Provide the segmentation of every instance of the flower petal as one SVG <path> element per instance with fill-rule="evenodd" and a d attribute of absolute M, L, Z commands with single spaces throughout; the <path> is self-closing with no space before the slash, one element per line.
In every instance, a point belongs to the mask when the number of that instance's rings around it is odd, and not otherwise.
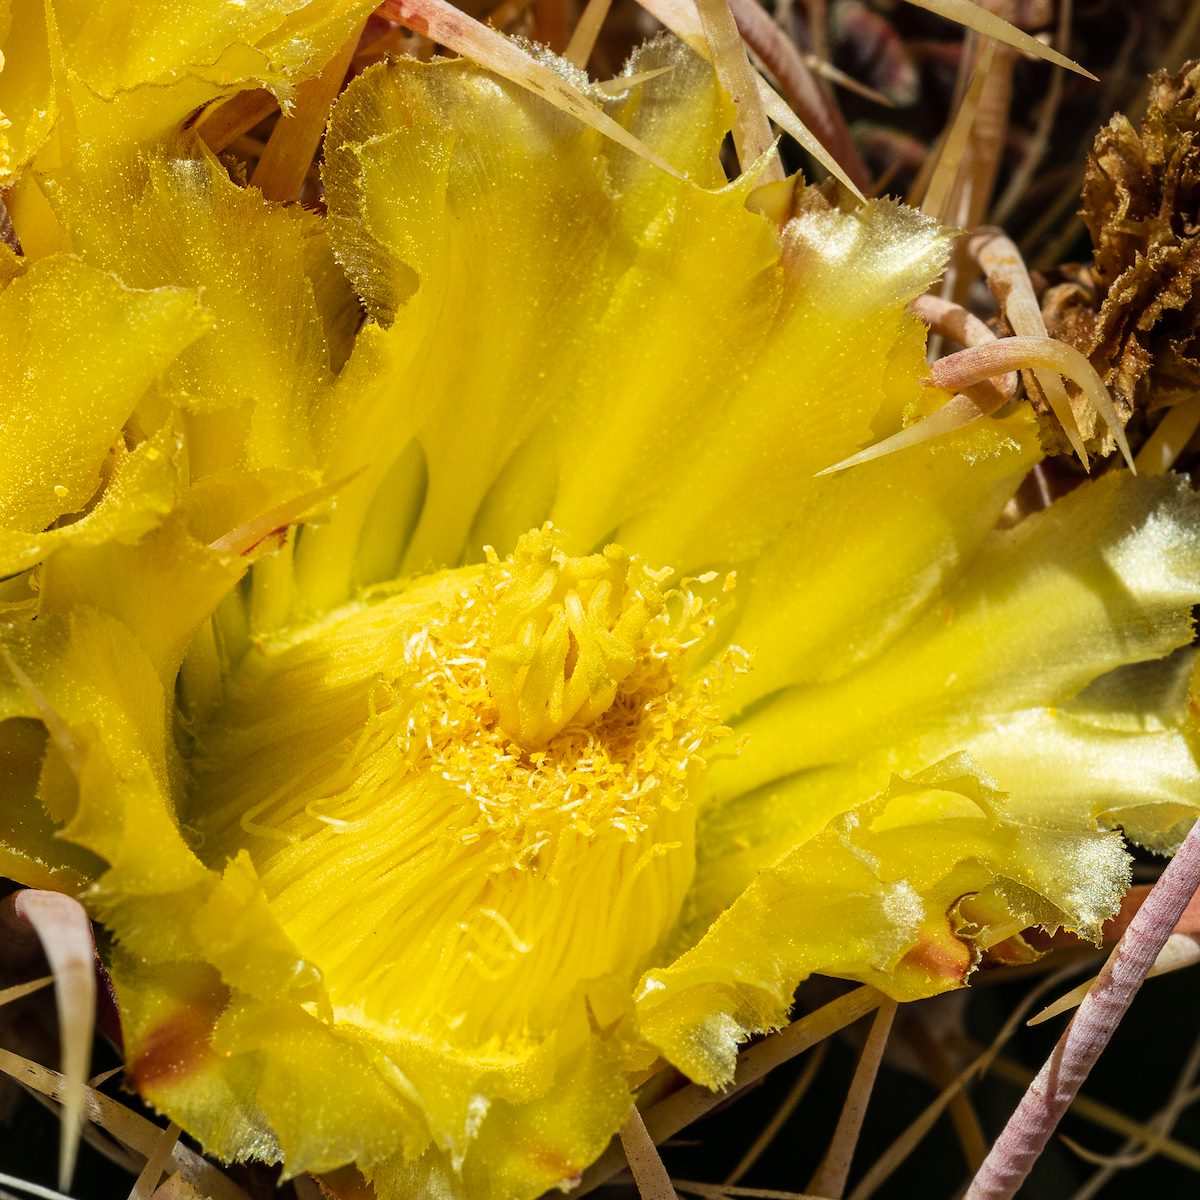
<path fill-rule="evenodd" d="M 1194 719 L 1187 706 L 1187 675 L 1195 660 L 1195 653 L 1186 649 L 1166 660 L 1122 668 L 1098 680 L 1073 701 L 1058 707 L 1027 710 L 985 725 L 961 744 L 989 773 L 1000 779 L 1027 820 L 1062 820 L 1068 813 L 1088 813 L 1103 827 L 1120 827 L 1129 839 L 1156 852 L 1174 852 L 1200 808 L 1196 792 L 1197 760 L 1189 731 Z"/>
<path fill-rule="evenodd" d="M 193 479 L 232 466 L 253 471 L 273 468 L 312 472 L 315 465 L 309 413 L 349 350 L 348 333 L 355 311 L 354 300 L 333 260 L 318 220 L 303 208 L 270 205 L 255 190 L 240 188 L 206 158 L 161 154 L 127 160 L 119 158 L 84 193 L 60 186 L 51 193 L 74 246 L 88 262 L 114 273 L 130 286 L 157 287 L 168 281 L 200 290 L 214 323 L 206 336 L 184 353 L 164 378 L 164 388 L 182 395 L 188 409 L 204 417 L 188 451 Z M 271 279 L 271 304 L 262 303 L 263 279 Z"/>
<path fill-rule="evenodd" d="M 880 654 L 963 568 L 990 533 L 1004 505 L 1040 454 L 1033 422 L 1022 412 L 1004 420 L 985 420 L 919 450 L 896 455 L 838 475 L 811 480 L 797 489 L 788 528 L 738 577 L 739 612 L 728 636 L 752 654 L 753 669 L 737 680 L 726 704 L 732 713 L 785 686 L 834 678 Z"/>
<path fill-rule="evenodd" d="M 44 0 L 8 0 L 2 9 L 3 22 L 0 39 L 3 68 L 0 75 L 0 187 L 10 187 L 46 142 L 58 118 L 55 60 L 61 61 L 61 49 L 57 47 L 52 11 Z"/>
<path fill-rule="evenodd" d="M 757 876 L 690 948 L 669 966 L 646 974 L 638 998 L 641 1033 L 689 1076 L 716 1088 L 731 1081 L 739 1042 L 784 1022 L 796 985 L 812 972 L 865 981 L 899 999 L 911 999 L 961 985 L 975 962 L 966 917 L 957 911 L 962 898 L 983 892 L 986 912 L 1006 914 L 1027 922 L 1062 923 L 1097 936 L 1101 922 L 1115 911 L 1128 880 L 1128 867 L 1119 836 L 1023 822 L 1010 813 L 1003 797 L 965 756 L 946 760 L 908 780 L 896 779 L 874 801 L 858 803 L 820 832 L 803 840 Z"/>
<path fill-rule="evenodd" d="M 176 287 L 134 292 L 106 274 L 63 255 L 34 264 L 0 293 L 0 390 L 7 400 L 0 414 L 0 438 L 6 447 L 0 470 L 0 573 L 13 573 L 39 560 L 53 546 L 80 535 L 90 519 L 107 525 L 111 535 L 121 523 L 122 497 L 96 497 L 108 468 L 133 510 L 147 506 L 146 492 L 159 494 L 149 505 L 163 507 L 171 482 L 163 449 L 152 447 L 130 454 L 114 445 L 122 428 L 162 372 L 208 325 L 193 292 Z M 98 509 L 61 533 L 42 532 L 67 514 L 82 514 L 98 499 Z"/>
<path fill-rule="evenodd" d="M 218 0 L 189 0 L 184 4 L 130 6 L 121 0 L 52 0 L 15 0 L 13 21 L 3 47 L 7 60 L 0 87 L 0 106 L 15 126 L 9 137 L 10 172 L 28 164 L 57 123 L 57 151 L 47 168 L 56 169 L 80 148 L 99 155 L 168 135 L 187 115 L 213 99 L 247 87 L 268 87 L 286 103 L 298 83 L 318 73 L 376 6 L 369 0 L 250 0 L 235 5 Z"/>
<path fill-rule="evenodd" d="M 1121 665 L 1162 657 L 1192 639 L 1191 608 L 1200 598 L 1200 501 L 1179 478 L 1142 479 L 1114 472 L 1080 488 L 1047 510 L 996 536 L 959 579 L 884 654 L 844 678 L 826 684 L 795 687 L 777 694 L 737 725 L 751 740 L 737 762 L 717 765 L 713 786 L 723 796 L 747 791 L 788 773 L 858 755 L 873 747 L 900 742 L 931 726 L 952 727 L 959 714 L 998 716 L 1040 704 L 1062 703 L 1102 674 Z"/>
<path fill-rule="evenodd" d="M 722 323 L 705 331 L 731 365 L 720 375 L 697 380 L 685 425 L 671 437 L 659 436 L 670 452 L 636 462 L 638 474 L 651 480 L 656 491 L 640 507 L 623 512 L 616 536 L 651 559 L 687 570 L 752 557 L 791 522 L 796 507 L 817 484 L 810 477 L 868 441 L 877 422 L 897 423 L 904 409 L 920 402 L 925 327 L 903 308 L 939 275 L 948 246 L 946 230 L 912 211 L 888 202 L 872 201 L 850 212 L 831 207 L 810 192 L 797 199 L 798 212 L 781 230 L 777 261 L 752 282 L 750 305 L 732 288 Z M 668 377 L 648 373 L 637 385 L 666 391 Z M 613 425 L 600 442 L 617 441 L 625 431 Z M 630 312 L 627 329 L 638 328 Z"/>

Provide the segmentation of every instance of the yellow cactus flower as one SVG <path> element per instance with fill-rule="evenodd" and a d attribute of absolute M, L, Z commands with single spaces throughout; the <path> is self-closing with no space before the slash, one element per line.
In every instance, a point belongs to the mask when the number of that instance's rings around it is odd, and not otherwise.
<path fill-rule="evenodd" d="M 249 87 L 269 88 L 287 105 L 299 83 L 317 73 L 376 6 L 366 0 L 194 0 L 184 5 L 151 4 L 131 5 L 118 0 L 85 3 L 80 0 L 7 0 L 0 15 L 0 187 L 11 187 L 32 162 L 45 169 L 59 169 L 79 151 L 101 154 L 119 146 L 169 137 L 181 121 L 207 103 Z"/>
<path fill-rule="evenodd" d="M 1040 453 L 1033 418 L 1021 409 L 839 475 L 817 473 L 928 410 L 923 326 L 905 308 L 940 272 L 950 236 L 932 221 L 889 201 L 842 209 L 796 183 L 783 228 L 759 212 L 754 172 L 728 184 L 717 159 L 730 114 L 706 64 L 666 40 L 641 50 L 608 113 L 688 178 L 671 177 L 544 103 L 463 62 L 383 64 L 356 78 L 337 103 L 324 146 L 327 216 L 272 202 L 234 181 L 194 137 L 148 125 L 86 161 L 38 167 L 62 248 L 7 258 L 0 301 L 0 576 L 0 870 L 20 883 L 75 893 L 98 919 L 119 1001 L 130 1081 L 220 1159 L 280 1162 L 286 1174 L 359 1171 L 380 1197 L 529 1198 L 577 1179 L 629 1113 L 631 1073 L 659 1056 L 713 1088 L 730 1080 L 738 1043 L 785 1020 L 796 985 L 813 971 L 865 981 L 900 999 L 961 986 L 983 950 L 1036 923 L 1095 935 L 1128 883 L 1122 834 L 1167 850 L 1196 811 L 1198 769 L 1185 730 L 1190 607 L 1200 599 L 1199 502 L 1181 480 L 1110 473 L 1008 530 L 996 520 Z M 352 6 L 250 5 L 273 29 Z M 212 61 L 267 52 L 226 29 Z"/>

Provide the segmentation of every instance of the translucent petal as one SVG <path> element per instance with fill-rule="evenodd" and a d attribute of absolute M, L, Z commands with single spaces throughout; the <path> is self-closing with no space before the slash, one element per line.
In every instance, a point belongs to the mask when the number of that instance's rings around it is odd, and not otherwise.
<path fill-rule="evenodd" d="M 16 717 L 40 721 L 50 733 L 36 797 L 67 839 L 106 861 L 108 875 L 124 894 L 157 895 L 181 890 L 203 880 L 203 869 L 184 842 L 169 796 L 172 767 L 166 724 L 168 714 L 162 681 L 134 635 L 117 621 L 84 607 L 63 618 L 50 616 L 24 626 L 8 626 L 2 633 L 10 670 L 0 680 L 0 721 Z M 92 896 L 103 907 L 104 884 Z"/>
<path fill-rule="evenodd" d="M 580 359 L 563 351 L 580 327 L 594 323 L 611 284 L 614 218 L 604 175 L 604 140 L 567 117 L 455 62 L 424 69 L 412 64 L 368 71 L 348 90 L 334 113 L 325 170 L 337 247 L 370 312 L 421 353 L 405 376 L 404 389 L 422 397 L 428 416 L 420 435 L 429 464 L 429 493 L 406 560 L 414 566 L 457 561 L 481 498 L 510 454 L 532 430 L 555 396 L 570 392 Z M 586 263 L 589 288 L 578 289 L 578 270 Z M 438 349 L 468 345 L 472 354 L 437 353 Z"/>
<path fill-rule="evenodd" d="M 737 680 L 727 705 L 734 711 L 787 685 L 836 677 L 879 654 L 958 573 L 990 533 L 1003 506 L 1040 453 L 1033 424 L 1024 413 L 1002 421 L 984 421 L 918 451 L 899 454 L 838 475 L 808 480 L 796 498 L 789 528 L 737 577 L 738 617 L 728 636 L 753 654 L 753 669 Z"/>
<path fill-rule="evenodd" d="M 0 785 L 3 789 L 4 803 L 0 807 L 0 874 L 29 886 L 79 894 L 102 867 L 102 863 L 92 855 L 58 838 L 58 831 L 38 799 L 39 778 L 48 736 L 43 724 L 32 718 L 11 718 L 0 721 Z"/>
<path fill-rule="evenodd" d="M 137 637 L 141 650 L 154 665 L 166 691 L 173 689 L 177 672 L 195 632 L 245 573 L 245 561 L 218 554 L 190 537 L 177 517 L 143 536 L 134 547 L 114 540 L 92 545 L 75 544 L 61 551 L 51 562 L 41 579 L 42 615 L 57 614 L 67 616 L 75 609 L 90 608 L 113 616 Z"/>
<path fill-rule="evenodd" d="M 894 206 L 878 204 L 849 215 L 808 198 L 780 241 L 769 221 L 744 210 L 745 187 L 706 192 L 654 171 L 526 96 L 454 66 L 407 66 L 371 72 L 350 89 L 334 116 L 326 172 L 337 247 L 371 312 L 406 341 L 413 390 L 436 416 L 417 420 L 427 473 L 424 508 L 403 562 L 410 567 L 479 554 L 473 537 L 527 526 L 547 514 L 530 503 L 517 517 L 498 517 L 519 496 L 536 497 L 575 545 L 589 547 L 616 533 L 652 557 L 684 569 L 751 556 L 788 526 L 813 489 L 809 475 L 870 438 L 881 411 L 890 422 L 919 397 L 923 328 L 902 307 L 937 274 L 947 245 L 938 227 Z M 709 69 L 681 48 L 662 43 L 633 65 L 667 63 L 672 71 L 631 90 L 614 110 L 665 153 L 712 143 L 699 160 L 708 178 L 726 115 L 714 102 Z M 686 137 L 675 118 L 684 98 L 713 117 L 702 138 Z M 1013 429 L 976 436 L 973 453 L 982 460 L 1014 449 Z M 471 344 L 474 354 L 415 360 L 411 347 Z M 508 302 L 515 295 L 540 297 L 536 305 Z M 682 394 L 687 409 L 657 399 Z M 1021 462 L 1010 456 L 1004 467 L 1015 478 Z M 533 203 L 524 182 L 536 171 Z M 477 116 L 486 92 L 489 115 Z"/>
<path fill-rule="evenodd" d="M 101 490 L 106 471 L 132 508 L 163 506 L 163 489 L 169 485 L 164 450 L 152 446 L 131 455 L 113 447 L 122 428 L 161 373 L 208 325 L 194 293 L 174 286 L 134 292 L 109 275 L 64 255 L 35 264 L 0 293 L 0 390 L 7 400 L 0 414 L 0 437 L 6 449 L 0 468 L 0 548 L 3 572 L 17 571 L 41 557 L 49 546 L 75 535 L 36 537 L 61 517 L 94 508 L 90 520 L 122 522 L 122 494 L 106 500 Z M 157 502 L 145 494 L 158 492 Z"/>
<path fill-rule="evenodd" d="M 1188 649 L 1163 662 L 1146 663 L 1113 671 L 1066 705 L 1027 710 L 987 724 L 961 743 L 984 769 L 1001 781 L 1027 820 L 1063 821 L 1071 813 L 1088 813 L 1104 827 L 1120 827 L 1129 839 L 1156 851 L 1173 851 L 1200 809 L 1195 784 L 1198 762 L 1188 733 L 1193 720 L 1186 698 L 1187 674 L 1196 656 Z"/>
<path fill-rule="evenodd" d="M 1053 708 L 1039 707 L 993 717 L 967 714 L 953 724 L 932 730 L 914 740 L 880 747 L 842 764 L 801 771 L 747 793 L 709 803 L 697 834 L 699 861 L 689 904 L 688 931 L 680 935 L 681 944 L 694 937 L 752 881 L 754 876 L 867 795 L 883 789 L 892 773 L 914 774 L 929 763 L 963 750 L 1006 791 L 1006 811 L 1023 822 L 1065 829 L 1120 828 L 1130 839 L 1155 849 L 1171 849 L 1197 813 L 1195 752 L 1190 743 L 1185 673 L 1194 656 L 1184 650 L 1165 661 L 1139 664 L 1102 677 L 1075 700 Z"/>
<path fill-rule="evenodd" d="M 738 1043 L 785 1020 L 796 984 L 812 972 L 859 979 L 903 1000 L 962 985 L 975 960 L 957 907 L 962 897 L 982 892 L 1020 921 L 1067 924 L 1096 937 L 1101 922 L 1115 911 L 1129 875 L 1119 837 L 1071 825 L 1027 824 L 1009 812 L 1003 797 L 966 757 L 948 759 L 909 780 L 896 779 L 873 801 L 858 800 L 851 810 L 762 870 L 694 945 L 670 965 L 645 975 L 638 998 L 641 1033 L 691 1077 L 717 1087 L 731 1081 Z"/>
<path fill-rule="evenodd" d="M 732 288 L 729 297 L 739 305 L 707 335 L 722 348 L 728 365 L 721 376 L 702 378 L 694 389 L 691 372 L 678 379 L 669 359 L 655 362 L 638 383 L 655 394 L 683 386 L 690 399 L 687 423 L 677 437 L 660 437 L 667 451 L 637 465 L 659 490 L 641 510 L 623 514 L 617 536 L 655 561 L 668 562 L 684 570 L 751 557 L 787 526 L 813 484 L 811 476 L 869 440 L 875 421 L 897 419 L 896 383 L 907 393 L 899 403 L 916 403 L 924 367 L 920 327 L 903 306 L 938 276 L 946 253 L 946 232 L 911 211 L 886 202 L 870 202 L 851 213 L 828 207 L 810 195 L 783 229 L 778 262 L 755 281 L 759 293 L 768 279 L 776 292 L 768 306 L 742 303 Z M 601 446 L 618 441 L 626 432 L 615 424 L 598 439 Z"/>
<path fill-rule="evenodd" d="M 309 413 L 347 351 L 343 315 L 355 307 L 316 218 L 304 209 L 269 205 L 255 190 L 236 187 L 208 158 L 161 154 L 129 160 L 117 159 L 85 191 L 60 184 L 50 192 L 75 248 L 89 262 L 120 275 L 125 284 L 156 288 L 168 280 L 200 290 L 214 321 L 211 330 L 164 375 L 163 388 L 182 394 L 188 408 L 207 417 L 188 451 L 192 480 L 232 466 L 257 471 L 273 468 L 312 472 L 315 466 Z"/>
<path fill-rule="evenodd" d="M 36 535 L 0 528 L 0 569 L 14 572 L 31 566 L 64 545 L 85 546 L 111 541 L 126 544 L 136 541 L 173 507 L 178 485 L 178 449 L 173 428 L 166 427 L 128 451 L 121 439 L 115 441 L 100 470 L 101 486 L 81 514 L 66 513 L 52 527 Z"/>
<path fill-rule="evenodd" d="M 612 1136 L 611 1131 L 626 1116 L 631 1101 L 621 1058 L 610 1046 L 593 1037 L 571 1054 L 563 1054 L 553 1086 L 539 1099 L 520 1107 L 501 1100 L 490 1105 L 463 1173 L 454 1172 L 448 1155 L 429 1152 L 412 1165 L 393 1160 L 367 1172 L 381 1195 L 402 1197 L 411 1195 L 456 1197 L 462 1200 L 485 1200 L 493 1196 L 535 1196 L 553 1188 L 566 1188 L 577 1181 L 585 1167 L 596 1159 Z"/>
<path fill-rule="evenodd" d="M 31 161 L 54 127 L 57 142 L 39 163 L 52 170 L 71 159 L 79 146 L 102 155 L 169 134 L 190 113 L 218 97 L 249 87 L 269 87 L 286 103 L 297 83 L 318 73 L 375 7 L 368 0 L 249 0 L 235 4 L 212 0 L 130 6 L 121 0 L 52 0 L 10 0 L 11 24 L 7 31 L 0 25 L 6 68 L 0 79 L 0 108 L 14 124 L 8 136 L 9 169 L 14 172 Z"/>
<path fill-rule="evenodd" d="M 1023 417 L 988 422 L 833 479 L 813 475 L 921 411 L 925 331 L 904 307 L 940 270 L 947 233 L 897 205 L 841 210 L 795 184 L 785 228 L 746 207 L 755 180 L 725 186 L 717 158 L 729 114 L 707 67 L 668 41 L 643 52 L 630 70 L 669 69 L 606 104 L 638 137 L 693 175 L 681 182 L 465 63 L 391 64 L 364 73 L 340 101 L 328 138 L 328 220 L 236 187 L 188 138 L 130 155 L 112 143 L 172 126 L 190 105 L 256 78 L 285 90 L 360 8 L 253 0 L 238 11 L 122 14 L 117 0 L 55 8 L 76 75 L 73 117 L 103 153 L 72 147 L 65 119 L 45 187 L 60 226 L 30 219 L 43 248 L 63 236 L 84 261 L 0 262 L 7 297 L 34 293 L 41 273 L 72 270 L 104 297 L 202 297 L 214 323 L 128 381 L 109 367 L 99 405 L 31 447 L 79 468 L 77 507 L 33 511 L 42 493 L 13 475 L 17 534 L 61 540 L 31 587 L 3 593 L 18 621 L 3 632 L 9 672 L 0 671 L 0 765 L 12 803 L 0 825 L 0 867 L 30 882 L 80 888 L 113 935 L 131 1078 L 217 1155 L 284 1160 L 285 1173 L 358 1164 L 384 1196 L 531 1197 L 573 1183 L 628 1112 L 627 1064 L 651 1042 L 699 1081 L 724 1083 L 739 1039 L 784 1019 L 796 982 L 814 970 L 865 980 L 905 998 L 957 986 L 1006 919 L 1096 931 L 1127 879 L 1119 835 L 1094 826 L 1120 820 L 1165 843 L 1196 779 L 1176 696 L 1161 713 L 1133 690 L 1075 695 L 1101 673 L 1166 654 L 1187 640 L 1198 586 L 1197 501 L 1180 484 L 1110 476 L 988 543 L 993 518 L 1039 451 Z M 691 775 L 644 843 L 617 825 L 609 857 L 547 833 L 561 796 L 538 808 L 530 858 L 482 864 L 438 804 L 474 792 L 475 776 L 418 781 L 394 811 L 347 782 L 393 783 L 418 689 L 410 675 L 381 676 L 381 654 L 433 636 L 430 616 L 400 629 L 394 578 L 475 558 L 552 516 L 574 551 L 620 536 L 658 565 L 741 568 L 725 633 L 755 650 L 761 665 L 728 703 L 749 739 L 740 760 L 712 764 L 717 789 L 693 847 Z M 530 931 L 500 910 L 512 898 L 534 915 L 546 962 L 600 963 L 541 988 Z M 261 690 L 262 723 L 248 721 L 257 671 L 285 649 L 308 671 Z M 374 612 L 359 675 L 335 634 Z M 487 703 L 485 688 L 434 713 L 460 751 L 463 709 Z M 395 884 L 419 850 L 432 878 L 409 905 Z M 670 954 L 651 948 L 674 921 L 697 853 L 700 867 Z M 179 22 L 178 61 L 149 62 L 170 20 Z M 603 790 L 590 774 L 560 809 L 574 814 Z M 16 191 L 24 214 L 43 196 L 27 173 Z M 1105 791 L 1091 755 L 1112 764 L 1122 795 Z M 629 985 L 650 958 L 636 1017 Z M 363 330 L 343 265 L 371 314 Z M 1077 770 L 1040 786 L 1062 761 Z"/>
<path fill-rule="evenodd" d="M 0 7 L 0 51 L 3 55 L 3 68 L 0 72 L 0 167 L 0 187 L 9 187 L 47 141 L 58 116 L 55 74 L 52 64 L 53 32 L 47 21 L 51 11 L 44 0 L 6 0 Z"/>
<path fill-rule="evenodd" d="M 1114 472 L 1081 487 L 1046 511 L 995 537 L 966 570 L 887 652 L 836 682 L 787 689 L 765 700 L 737 726 L 750 740 L 737 762 L 717 765 L 713 782 L 718 794 L 733 795 L 804 768 L 841 761 L 877 746 L 898 743 L 938 723 L 951 728 L 960 714 L 997 716 L 1040 704 L 1062 703 L 1099 676 L 1121 665 L 1164 656 L 1191 639 L 1190 607 L 1200 599 L 1200 502 L 1181 479 L 1141 479 Z"/>

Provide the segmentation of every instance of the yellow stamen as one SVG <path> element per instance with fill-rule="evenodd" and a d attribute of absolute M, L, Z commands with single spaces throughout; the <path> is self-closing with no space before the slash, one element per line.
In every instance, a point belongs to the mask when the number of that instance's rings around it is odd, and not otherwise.
<path fill-rule="evenodd" d="M 558 549 L 548 529 L 526 533 L 519 542 L 510 569 L 502 569 L 504 599 L 496 615 L 485 675 L 504 731 L 527 750 L 542 746 L 570 724 L 591 725 L 613 704 L 619 687 L 635 668 L 639 643 L 645 638 L 649 622 L 664 606 L 653 575 L 643 568 L 640 580 L 630 578 L 629 558 L 619 546 L 608 546 L 603 554 L 571 559 Z"/>
<path fill-rule="evenodd" d="M 321 971 L 336 1020 L 395 1025 L 452 1040 L 520 1037 L 551 1026 L 588 980 L 616 974 L 629 980 L 676 917 L 692 873 L 694 817 L 709 748 L 725 733 L 716 716 L 716 675 L 692 670 L 692 650 L 714 624 L 714 607 L 684 586 L 662 592 L 665 576 L 614 545 L 591 556 L 569 557 L 549 527 L 523 535 L 511 557 L 435 574 L 361 600 L 279 642 L 261 646 L 235 671 L 196 766 L 198 852 L 216 866 L 247 850 L 276 917 L 304 956 Z"/>

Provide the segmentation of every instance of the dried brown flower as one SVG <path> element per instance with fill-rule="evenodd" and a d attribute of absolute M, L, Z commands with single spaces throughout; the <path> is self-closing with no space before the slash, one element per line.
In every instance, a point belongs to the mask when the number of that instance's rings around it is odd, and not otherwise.
<path fill-rule="evenodd" d="M 1086 170 L 1082 211 L 1095 251 L 1094 266 L 1063 269 L 1061 282 L 1044 293 L 1043 308 L 1049 331 L 1085 351 L 1112 391 L 1117 409 L 1139 443 L 1158 421 L 1164 409 L 1200 394 L 1200 62 L 1192 61 L 1174 75 L 1162 71 L 1152 78 L 1147 113 L 1138 130 L 1125 115 L 1115 114 L 1097 136 Z"/>

